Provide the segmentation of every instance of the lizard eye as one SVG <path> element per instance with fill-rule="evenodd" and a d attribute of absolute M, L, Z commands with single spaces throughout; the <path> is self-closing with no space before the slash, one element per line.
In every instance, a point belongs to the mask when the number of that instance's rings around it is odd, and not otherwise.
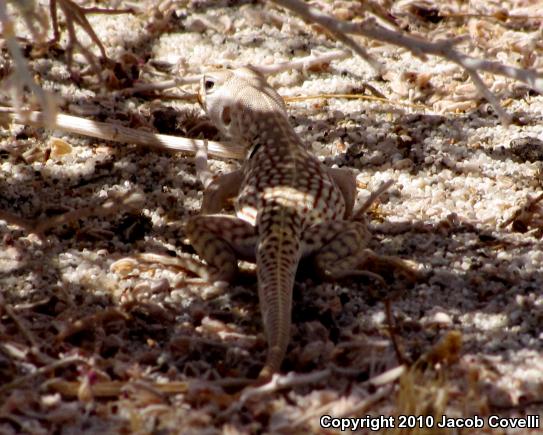
<path fill-rule="evenodd" d="M 204 87 L 206 91 L 208 91 L 214 88 L 215 84 L 215 82 L 213 80 L 209 79 L 205 79 L 204 82 Z"/>

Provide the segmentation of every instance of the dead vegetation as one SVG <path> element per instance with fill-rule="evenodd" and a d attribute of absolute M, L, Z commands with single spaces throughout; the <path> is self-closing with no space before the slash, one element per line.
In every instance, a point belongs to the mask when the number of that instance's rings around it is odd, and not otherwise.
<path fill-rule="evenodd" d="M 207 168 L 207 157 L 241 159 L 240 147 L 220 141 L 202 119 L 184 107 L 183 123 L 164 101 L 184 102 L 194 96 L 191 87 L 202 71 L 218 65 L 190 65 L 194 52 L 169 65 L 154 60 L 153 44 L 172 33 L 230 37 L 251 50 L 264 24 L 317 44 L 315 53 L 300 43 L 286 61 L 258 65 L 265 74 L 349 74 L 331 64 L 349 58 L 349 52 L 329 47 L 338 40 L 369 64 L 373 71 L 344 92 L 319 92 L 294 98 L 315 99 L 314 110 L 326 109 L 331 99 L 364 99 L 391 113 L 412 110 L 386 132 L 397 142 L 381 140 L 394 149 L 396 169 L 415 173 L 433 164 L 447 172 L 485 171 L 478 166 L 421 148 L 426 129 L 453 126 L 461 116 L 494 127 L 496 115 L 502 124 L 528 125 L 529 148 L 510 147 L 522 173 L 541 161 L 536 139 L 541 118 L 523 109 L 543 90 L 541 31 L 543 20 L 537 3 L 515 0 L 505 10 L 498 2 L 346 1 L 200 2 L 107 2 L 99 9 L 88 1 L 52 0 L 47 3 L 29 1 L 0 3 L 2 67 L 2 117 L 0 199 L 0 433 L 50 433 L 65 430 L 143 433 L 166 432 L 242 433 L 321 432 L 319 416 L 409 415 L 442 416 L 541 414 L 542 382 L 505 385 L 503 360 L 476 348 L 478 339 L 463 322 L 472 313 L 450 306 L 454 316 L 438 310 L 421 313 L 401 301 L 427 297 L 427 289 L 454 282 L 456 273 L 433 272 L 413 288 L 382 270 L 383 280 L 361 280 L 346 285 L 322 285 L 302 276 L 297 287 L 293 343 L 282 374 L 263 387 L 250 385 L 265 355 L 251 266 L 244 265 L 240 285 L 228 290 L 194 285 L 194 271 L 179 268 L 174 258 L 192 253 L 183 240 L 182 219 L 197 209 L 201 184 L 187 155 L 204 151 L 205 166 L 197 166 L 199 172 L 217 169 L 214 161 Z M 455 254 L 446 269 L 472 255 L 462 280 L 481 307 L 499 293 L 513 290 L 522 275 L 504 265 L 497 251 L 524 252 L 527 246 L 538 248 L 542 230 L 539 181 L 526 181 L 529 191 L 497 218 L 496 231 L 456 216 L 453 210 L 437 223 L 409 220 L 385 226 L 392 216 L 378 206 L 368 212 L 385 254 L 396 255 L 399 249 L 440 269 L 447 254 Z M 536 341 L 542 304 L 532 287 L 542 283 L 536 271 L 512 300 L 520 307 L 519 328 Z M 94 15 L 130 14 L 140 25 L 140 40 L 121 47 L 105 37 L 116 21 L 92 21 Z M 436 232 L 444 258 L 431 257 L 420 234 L 432 241 Z M 543 350 L 531 342 L 529 364 L 537 371 Z M 54 138 L 44 127 L 98 139 L 85 142 L 73 136 Z M 349 164 L 359 157 L 355 143 L 340 164 Z M 365 161 L 370 168 L 382 168 L 377 151 Z M 412 68 L 399 68 L 395 62 L 406 55 Z M 82 92 L 75 98 L 66 83 L 75 83 Z M 453 145 L 465 140 L 452 132 L 448 139 Z M 496 262 L 477 269 L 478 258 Z M 430 428 L 415 431 L 390 433 L 437 433 Z M 417 116 L 423 130 L 409 126 Z M 146 262 L 138 252 L 155 252 Z M 409 239 L 422 241 L 409 252 Z M 345 150 L 344 136 L 333 145 Z M 384 205 L 399 194 L 391 189 Z M 510 240 L 509 230 L 526 238 Z M 432 56 L 442 57 L 447 62 L 431 63 Z M 139 146 L 114 147 L 115 141 Z M 239 28 L 257 32 L 247 38 Z M 183 155 L 161 153 L 166 150 L 183 151 Z M 458 247 L 463 236 L 472 244 Z M 521 342 L 512 331 L 509 341 Z"/>

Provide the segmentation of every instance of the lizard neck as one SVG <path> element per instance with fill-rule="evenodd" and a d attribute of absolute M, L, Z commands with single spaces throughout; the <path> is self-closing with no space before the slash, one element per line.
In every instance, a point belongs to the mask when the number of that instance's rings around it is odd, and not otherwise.
<path fill-rule="evenodd" d="M 255 122 L 254 125 L 260 126 L 252 131 L 250 137 L 245 138 L 245 142 L 251 144 L 247 154 L 247 160 L 254 161 L 255 156 L 264 154 L 269 156 L 273 156 L 274 160 L 284 158 L 289 159 L 297 150 L 305 148 L 286 117 L 275 114 L 260 122 Z"/>

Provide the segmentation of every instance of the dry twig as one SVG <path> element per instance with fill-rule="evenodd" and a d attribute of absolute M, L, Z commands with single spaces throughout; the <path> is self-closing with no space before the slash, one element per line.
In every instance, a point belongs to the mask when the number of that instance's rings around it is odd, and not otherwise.
<path fill-rule="evenodd" d="M 140 208 L 144 201 L 143 195 L 136 192 L 128 192 L 116 197 L 110 198 L 98 205 L 90 206 L 81 208 L 56 216 L 50 218 L 39 223 L 34 227 L 33 232 L 37 234 L 42 234 L 52 228 L 60 226 L 88 216 L 100 216 L 107 215 L 122 209 L 135 209 Z"/>
<path fill-rule="evenodd" d="M 233 413 L 238 412 L 249 400 L 273 393 L 280 390 L 320 382 L 330 376 L 332 372 L 329 368 L 323 370 L 306 374 L 301 374 L 292 372 L 285 375 L 274 374 L 271 380 L 263 385 L 253 386 L 249 386 L 244 389 L 239 399 L 231 405 L 228 409 L 223 412 L 223 416 L 230 415 Z"/>
<path fill-rule="evenodd" d="M 2 25 L 2 37 L 4 38 L 6 46 L 14 63 L 14 71 L 9 79 L 12 81 L 12 99 L 14 103 L 14 107 L 21 108 L 23 105 L 23 96 L 24 88 L 27 87 L 36 97 L 44 113 L 42 117 L 42 121 L 45 126 L 49 127 L 53 125 L 56 112 L 56 105 L 52 96 L 45 92 L 34 80 L 29 69 L 28 64 L 17 41 L 14 31 L 14 25 L 7 14 L 6 1 L 0 1 L 0 22 Z M 20 109 L 17 109 L 18 114 L 21 115 Z"/>
<path fill-rule="evenodd" d="M 384 182 L 374 191 L 370 195 L 360 207 L 353 215 L 352 220 L 358 220 L 363 219 L 363 214 L 367 212 L 374 202 L 383 194 L 394 184 L 394 180 L 389 180 Z"/>
<path fill-rule="evenodd" d="M 45 366 L 41 367 L 35 371 L 29 374 L 16 379 L 4 385 L 0 386 L 0 394 L 5 392 L 40 376 L 55 370 L 58 368 L 73 364 L 89 364 L 89 362 L 83 358 L 79 356 L 75 355 L 76 356 L 68 356 L 53 362 Z"/>
<path fill-rule="evenodd" d="M 390 299 L 385 299 L 384 303 L 385 307 L 385 311 L 388 325 L 388 329 L 391 341 L 397 358 L 400 365 L 408 364 L 409 362 L 402 351 L 396 334 L 396 329 L 393 312 L 392 311 L 392 304 Z"/>
<path fill-rule="evenodd" d="M 120 309 L 115 307 L 109 307 L 105 309 L 89 315 L 77 320 L 72 323 L 66 325 L 64 329 L 57 335 L 57 340 L 62 341 L 78 333 L 89 329 L 93 330 L 99 325 L 121 319 L 126 321 L 130 319 L 129 315 Z"/>
<path fill-rule="evenodd" d="M 266 76 L 279 73 L 288 70 L 300 70 L 304 71 L 313 68 L 327 64 L 333 60 L 339 60 L 344 59 L 350 56 L 349 52 L 342 50 L 336 50 L 320 54 L 316 53 L 308 56 L 288 61 L 270 65 L 258 65 L 253 67 Z M 201 79 L 202 75 L 197 75 L 176 77 L 174 80 L 169 80 L 156 83 L 140 84 L 136 86 L 117 91 L 119 95 L 126 96 L 144 92 L 159 91 L 183 85 L 198 83 Z"/>
<path fill-rule="evenodd" d="M 77 45 L 97 75 L 99 74 L 100 68 L 96 59 L 96 56 L 77 39 L 74 23 L 79 25 L 88 35 L 97 46 L 101 54 L 103 61 L 110 62 L 105 49 L 86 17 L 87 14 L 94 14 L 98 13 L 105 14 L 113 14 L 132 13 L 133 9 L 105 9 L 93 7 L 85 8 L 76 4 L 71 0 L 50 0 L 50 12 L 54 35 L 52 43 L 59 42 L 60 35 L 57 12 L 57 3 L 65 15 L 68 34 L 68 44 L 66 48 L 68 70 L 71 69 L 74 49 Z"/>
<path fill-rule="evenodd" d="M 505 65 L 499 62 L 479 59 L 465 55 L 454 49 L 454 45 L 460 40 L 444 40 L 432 42 L 397 31 L 388 29 L 378 24 L 373 18 L 369 18 L 362 22 L 350 22 L 342 21 L 321 12 L 298 0 L 271 0 L 275 3 L 296 13 L 306 20 L 318 23 L 334 34 L 338 39 L 342 40 L 339 36 L 345 37 L 349 34 L 355 34 L 406 48 L 418 56 L 424 59 L 426 55 L 433 55 L 445 58 L 461 66 L 469 75 L 478 90 L 489 102 L 504 124 L 510 123 L 511 117 L 501 107 L 498 100 L 484 83 L 479 74 L 482 71 L 511 78 L 523 82 L 539 93 L 543 93 L 543 75 L 534 69 L 522 69 Z M 349 43 L 349 48 L 353 48 Z"/>
<path fill-rule="evenodd" d="M 321 54 L 312 54 L 309 56 L 293 60 L 270 65 L 259 65 L 254 68 L 265 75 L 276 74 L 288 70 L 302 70 L 304 71 L 319 66 L 327 64 L 333 60 L 339 60 L 344 59 L 350 56 L 349 51 L 337 50 Z"/>
<path fill-rule="evenodd" d="M 367 397 L 355 406 L 351 407 L 340 415 L 335 415 L 333 416 L 339 418 L 344 417 L 353 417 L 365 413 L 372 406 L 380 401 L 387 396 L 391 394 L 393 387 L 394 386 L 390 385 L 382 388 Z M 307 422 L 326 414 L 330 412 L 338 402 L 336 401 L 332 401 L 321 406 L 311 412 L 304 415 L 293 422 L 288 422 L 288 428 L 291 430 L 303 425 Z M 277 431 L 287 429 L 287 425 L 279 425 L 274 428 Z"/>
<path fill-rule="evenodd" d="M 112 124 L 90 120 L 65 114 L 57 114 L 54 118 L 51 127 L 64 131 L 107 140 L 140 145 L 163 150 L 178 151 L 193 154 L 207 143 L 209 155 L 220 158 L 228 158 L 243 159 L 245 152 L 241 146 L 234 144 L 224 145 L 218 142 L 183 138 L 168 135 L 156 134 Z M 44 114 L 40 112 L 32 112 L 23 115 L 15 112 L 13 108 L 0 108 L 0 116 L 3 114 L 13 121 L 38 126 L 44 126 Z"/>
<path fill-rule="evenodd" d="M 17 226 L 25 230 L 26 232 L 31 233 L 36 223 L 32 220 L 22 218 L 12 213 L 5 210 L 0 210 L 0 219 L 11 225 Z"/>
<path fill-rule="evenodd" d="M 420 104 L 415 104 L 398 101 L 393 101 L 383 96 L 368 95 L 360 94 L 346 94 L 324 93 L 323 94 L 299 96 L 294 96 L 284 97 L 285 102 L 302 101 L 317 99 L 353 99 L 360 100 L 377 101 L 396 106 L 402 106 L 420 110 L 431 110 L 430 107 Z"/>
<path fill-rule="evenodd" d="M 528 197 L 526 203 L 520 207 L 515 210 L 512 214 L 510 218 L 501 223 L 499 227 L 503 229 L 512 223 L 517 226 L 527 227 L 527 223 L 531 221 L 533 214 L 539 211 L 537 206 L 543 199 L 543 193 L 534 198 Z"/>
<path fill-rule="evenodd" d="M 109 198 L 97 205 L 92 205 L 74 210 L 43 220 L 31 220 L 20 218 L 11 213 L 0 210 L 0 220 L 3 220 L 10 224 L 19 226 L 29 233 L 35 234 L 41 237 L 50 229 L 76 221 L 76 220 L 92 216 L 102 216 L 111 214 L 124 209 L 132 210 L 140 208 L 144 199 L 140 193 L 136 192 L 128 192 L 123 194 Z"/>

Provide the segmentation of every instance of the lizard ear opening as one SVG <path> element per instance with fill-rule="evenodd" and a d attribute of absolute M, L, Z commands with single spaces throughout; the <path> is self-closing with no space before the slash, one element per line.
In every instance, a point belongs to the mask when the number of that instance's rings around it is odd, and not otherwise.
<path fill-rule="evenodd" d="M 221 119 L 222 121 L 226 126 L 230 125 L 230 124 L 232 120 L 231 115 L 231 111 L 229 106 L 227 106 L 223 108 L 221 115 Z"/>

